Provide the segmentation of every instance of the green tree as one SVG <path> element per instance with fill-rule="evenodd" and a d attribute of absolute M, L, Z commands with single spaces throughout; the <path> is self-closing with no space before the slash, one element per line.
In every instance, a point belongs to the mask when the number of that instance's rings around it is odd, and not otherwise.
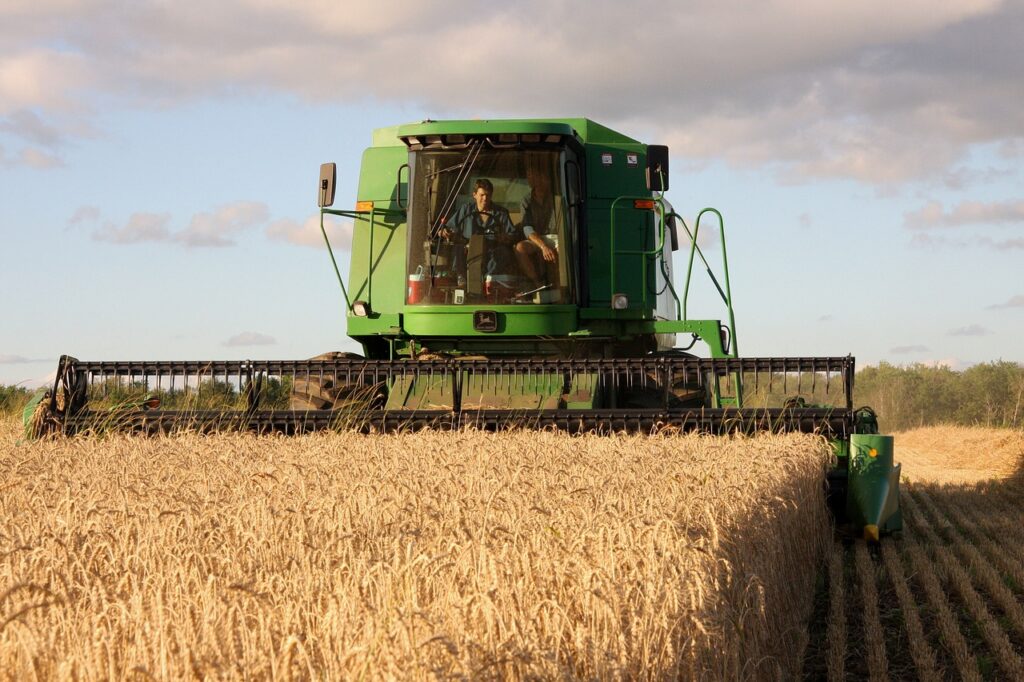
<path fill-rule="evenodd" d="M 25 388 L 20 386 L 10 386 L 0 385 L 0 414 L 7 415 L 21 411 L 28 400 L 32 392 Z"/>
<path fill-rule="evenodd" d="M 883 429 L 891 431 L 943 423 L 996 427 L 1019 428 L 1024 424 L 1024 367 L 1017 363 L 999 361 L 980 364 L 959 372 L 944 366 L 936 367 L 918 364 L 902 367 L 883 362 L 877 366 L 863 368 L 855 377 L 855 401 L 857 405 L 871 405 L 878 412 Z"/>

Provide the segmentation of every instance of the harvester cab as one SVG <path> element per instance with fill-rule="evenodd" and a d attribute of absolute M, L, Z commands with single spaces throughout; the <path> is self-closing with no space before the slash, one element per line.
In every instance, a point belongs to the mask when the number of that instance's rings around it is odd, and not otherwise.
<path fill-rule="evenodd" d="M 585 119 L 557 121 L 433 121 L 378 130 L 363 158 L 356 210 L 335 210 L 321 191 L 322 216 L 340 216 L 356 222 L 347 287 L 340 277 L 350 336 L 362 345 L 367 358 L 416 357 L 422 353 L 498 357 L 634 357 L 675 348 L 675 334 L 686 333 L 705 340 L 713 357 L 735 357 L 735 327 L 727 287 L 721 290 L 729 324 L 686 322 L 673 284 L 671 251 L 679 245 L 675 215 L 661 193 L 669 181 L 666 148 L 648 146 Z M 334 165 L 324 165 L 320 186 L 330 185 Z"/>
<path fill-rule="evenodd" d="M 893 465 L 891 442 L 853 404 L 854 360 L 850 357 L 742 358 L 739 353 L 722 215 L 707 207 L 689 225 L 663 196 L 670 183 L 668 148 L 643 143 L 587 119 L 431 121 L 378 129 L 363 155 L 354 209 L 334 208 L 336 167 L 322 165 L 317 192 L 323 238 L 339 282 L 348 335 L 362 347 L 362 355 L 336 352 L 298 361 L 86 362 L 62 356 L 54 385 L 26 411 L 27 430 L 69 433 L 103 424 L 149 431 L 230 427 L 295 432 L 343 425 L 364 430 L 419 427 L 556 428 L 570 431 L 697 430 L 714 433 L 792 430 L 820 432 L 834 441 L 838 464 L 830 474 L 832 507 L 871 537 L 899 528 L 898 467 Z M 691 281 L 697 261 L 720 298 L 720 319 L 692 319 L 687 312 Z M 335 220 L 352 221 L 353 233 L 346 281 L 331 241 Z M 697 240 L 703 225 L 711 220 L 717 231 L 720 262 L 712 266 Z M 678 289 L 672 257 L 680 251 L 685 258 Z"/>

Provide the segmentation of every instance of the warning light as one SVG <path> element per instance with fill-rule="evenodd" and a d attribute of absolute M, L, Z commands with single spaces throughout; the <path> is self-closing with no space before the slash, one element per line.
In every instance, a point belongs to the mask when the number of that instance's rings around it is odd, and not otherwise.
<path fill-rule="evenodd" d="M 368 212 L 373 210 L 374 206 L 374 201 L 357 201 L 356 206 L 356 212 Z"/>
<path fill-rule="evenodd" d="M 654 210 L 655 206 L 655 201 L 652 199 L 638 199 L 634 201 L 634 208 L 638 209 L 649 210 Z"/>
<path fill-rule="evenodd" d="M 878 452 L 876 448 L 871 448 L 868 452 L 869 456 L 873 458 L 878 456 Z"/>

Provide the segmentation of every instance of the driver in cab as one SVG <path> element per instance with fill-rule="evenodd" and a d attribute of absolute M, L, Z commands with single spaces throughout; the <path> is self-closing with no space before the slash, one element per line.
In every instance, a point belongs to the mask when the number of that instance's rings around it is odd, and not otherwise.
<path fill-rule="evenodd" d="M 462 205 L 444 222 L 437 233 L 455 246 L 453 264 L 461 286 L 465 283 L 466 269 L 466 250 L 464 246 L 474 234 L 484 236 L 484 252 L 485 274 L 506 273 L 514 264 L 513 247 L 519 240 L 517 231 L 506 209 L 492 203 L 493 185 L 486 177 L 475 181 L 473 196 L 474 202 Z"/>

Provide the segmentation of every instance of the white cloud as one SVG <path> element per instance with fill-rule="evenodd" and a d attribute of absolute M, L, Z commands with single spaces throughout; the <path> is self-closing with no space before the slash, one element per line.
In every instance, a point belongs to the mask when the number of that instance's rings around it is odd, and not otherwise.
<path fill-rule="evenodd" d="M 151 242 L 167 242 L 179 244 L 187 248 L 234 246 L 236 235 L 253 229 L 266 222 L 269 216 L 269 210 L 263 202 L 239 201 L 223 205 L 209 212 L 194 214 L 186 228 L 174 231 L 170 227 L 171 217 L 169 213 L 133 213 L 124 227 L 108 222 L 93 232 L 93 239 L 119 244 L 135 244 Z M 100 219 L 100 211 L 94 207 L 86 206 L 78 209 L 69 222 L 72 224 Z"/>
<path fill-rule="evenodd" d="M 272 239 L 286 242 L 295 245 L 321 249 L 326 248 L 320 226 L 320 214 L 316 213 L 306 218 L 302 223 L 289 219 L 283 219 L 272 222 L 265 231 L 267 236 Z M 353 226 L 351 222 L 335 220 L 328 216 L 325 220 L 325 229 L 331 241 L 332 250 L 351 250 L 351 245 Z"/>
<path fill-rule="evenodd" d="M 1003 303 L 987 306 L 987 309 L 995 310 L 1000 309 L 1020 308 L 1024 308 L 1024 295 L 1013 295 L 1010 299 Z"/>
<path fill-rule="evenodd" d="M 5 46 L 0 52 L 0 114 L 36 107 L 60 111 L 81 109 L 81 103 L 75 101 L 74 92 L 82 92 L 95 85 L 103 72 L 87 49 L 73 51 L 56 48 L 45 48 L 11 39 L 33 16 L 17 17 L 13 21 L 0 15 L 0 44 Z M 67 39 L 62 28 L 54 26 L 51 30 L 36 38 L 42 41 Z M 87 16 L 69 17 L 68 21 L 77 21 L 86 26 L 90 21 Z M 49 8 L 40 7 L 35 11 L 45 13 Z M 77 10 L 90 10 L 84 5 Z"/>
<path fill-rule="evenodd" d="M 265 222 L 269 216 L 269 211 L 266 205 L 260 202 L 248 201 L 241 201 L 221 206 L 211 212 L 202 212 L 193 216 L 187 228 L 173 235 L 174 240 L 188 247 L 216 247 L 231 246 L 235 244 L 233 236 Z"/>
<path fill-rule="evenodd" d="M 63 160 L 57 156 L 48 152 L 36 148 L 28 147 L 24 147 L 20 151 L 13 155 L 7 154 L 3 146 L 0 146 L 0 166 L 11 167 L 15 167 L 26 166 L 38 169 L 45 169 L 59 167 L 64 165 Z"/>
<path fill-rule="evenodd" d="M 319 0 L 281 4 L 267 0 L 230 0 L 200 6 L 139 1 L 130 5 L 101 0 L 88 3 L 3 3 L 0 22 L 0 116 L 33 108 L 44 123 L 57 111 L 91 117 L 96 100 L 112 96 L 140 106 L 165 106 L 196 98 L 276 91 L 318 101 L 411 101 L 436 116 L 547 115 L 579 112 L 673 146 L 674 155 L 689 162 L 720 158 L 737 165 L 775 167 L 784 178 L 797 181 L 824 176 L 850 178 L 883 186 L 923 177 L 964 182 L 953 169 L 971 144 L 993 142 L 1012 152 L 1024 137 L 1024 112 L 1016 102 L 1024 60 L 1018 47 L 1024 24 L 1021 5 L 990 0 L 940 0 L 738 3 L 601 0 L 587 5 L 533 0 L 479 12 L 451 0 L 409 4 L 396 0 L 337 3 Z M 468 35 L 491 35 L 485 62 L 493 81 L 483 102 L 470 84 L 480 75 L 481 56 L 465 49 Z"/>
<path fill-rule="evenodd" d="M 930 201 L 918 210 L 905 214 L 904 219 L 905 226 L 912 229 L 925 229 L 949 227 L 958 227 L 966 225 L 1000 225 L 1024 223 L 1024 201 L 986 202 L 970 201 L 962 202 L 947 211 L 939 201 Z"/>
<path fill-rule="evenodd" d="M 943 367 L 955 371 L 961 371 L 968 368 L 976 363 L 958 358 L 954 357 L 945 357 L 947 358 L 921 360 L 918 364 L 924 365 L 930 367 L 939 368 Z"/>
<path fill-rule="evenodd" d="M 135 244 L 149 242 L 167 241 L 170 237 L 168 226 L 171 217 L 169 213 L 154 214 L 154 213 L 139 212 L 131 215 L 127 223 L 120 227 L 108 222 L 93 233 L 93 239 L 119 244 Z"/>
<path fill-rule="evenodd" d="M 986 328 L 976 324 L 972 324 L 970 325 L 953 329 L 948 332 L 948 336 L 953 336 L 974 337 L 990 335 L 991 331 Z"/>
<path fill-rule="evenodd" d="M 39 149 L 28 147 L 22 150 L 19 157 L 21 163 L 32 168 L 43 169 L 59 167 L 64 165 L 63 160 L 55 155 Z"/>
<path fill-rule="evenodd" d="M 0 354 L 0 364 L 27 364 L 35 362 L 35 361 L 20 355 L 6 354 Z"/>
<path fill-rule="evenodd" d="M 259 346 L 274 345 L 278 342 L 272 337 L 258 332 L 246 331 L 231 337 L 222 344 L 225 346 L 231 347 L 246 346 Z"/>
<path fill-rule="evenodd" d="M 978 240 L 980 244 L 1001 252 L 1024 249 L 1024 238 L 1020 238 L 1001 240 L 993 240 L 987 237 L 983 237 Z"/>
<path fill-rule="evenodd" d="M 5 120 L 0 121 L 0 133 L 10 134 L 32 143 L 46 147 L 57 147 L 63 142 L 63 135 L 57 128 L 43 121 L 36 112 L 25 109 L 12 112 Z"/>
<path fill-rule="evenodd" d="M 929 348 L 923 345 L 917 344 L 911 345 L 897 346 L 890 349 L 890 353 L 895 354 L 912 354 L 928 352 Z"/>
<path fill-rule="evenodd" d="M 84 222 L 92 222 L 98 220 L 101 215 L 100 209 L 97 206 L 85 205 L 79 207 L 69 219 L 68 222 L 69 225 L 75 225 Z"/>

